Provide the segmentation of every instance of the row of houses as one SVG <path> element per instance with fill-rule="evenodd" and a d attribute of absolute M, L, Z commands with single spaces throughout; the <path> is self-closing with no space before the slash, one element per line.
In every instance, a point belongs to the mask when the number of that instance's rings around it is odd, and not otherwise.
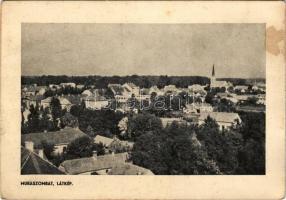
<path fill-rule="evenodd" d="M 162 122 L 163 127 L 166 127 L 174 122 L 181 124 L 189 125 L 192 124 L 202 125 L 204 124 L 206 119 L 209 117 L 215 120 L 219 126 L 219 130 L 223 131 L 224 130 L 228 130 L 232 127 L 235 127 L 240 125 L 242 121 L 238 113 L 220 112 L 200 112 L 202 113 L 194 114 L 186 114 L 182 117 L 172 118 L 160 118 Z"/>
<path fill-rule="evenodd" d="M 68 144 L 69 144 L 76 139 L 83 137 L 90 137 L 76 128 L 66 128 L 59 131 L 24 134 L 21 137 L 22 144 L 21 153 L 21 170 L 22 174 L 64 174 L 75 175 L 79 174 L 84 175 L 153 175 L 152 171 L 133 164 L 131 160 L 128 152 L 118 153 L 106 151 L 104 155 L 98 156 L 96 151 L 94 151 L 92 157 L 87 157 L 63 161 L 57 169 L 46 157 L 43 150 L 43 142 L 49 143 L 54 145 L 54 150 L 51 155 L 60 155 L 66 151 Z M 133 143 L 126 141 L 121 141 L 116 138 L 108 138 L 98 135 L 93 139 L 95 144 L 102 144 L 106 149 L 111 148 L 112 144 L 117 143 L 121 143 L 131 148 L 133 147 Z"/>

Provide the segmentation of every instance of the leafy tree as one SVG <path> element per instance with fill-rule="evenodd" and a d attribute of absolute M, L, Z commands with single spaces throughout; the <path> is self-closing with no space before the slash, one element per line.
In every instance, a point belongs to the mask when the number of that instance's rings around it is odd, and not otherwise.
<path fill-rule="evenodd" d="M 217 103 L 216 104 L 216 108 L 218 112 L 233 112 L 235 111 L 235 107 L 234 103 L 227 99 L 224 98 L 222 99 Z"/>
<path fill-rule="evenodd" d="M 85 133 L 91 137 L 94 137 L 96 135 L 92 127 L 93 126 L 88 125 L 87 129 L 86 129 Z"/>
<path fill-rule="evenodd" d="M 141 135 L 136 141 L 132 150 L 131 156 L 133 163 L 146 168 L 150 169 L 153 173 L 158 174 L 168 174 L 168 167 L 162 156 L 162 150 L 161 150 L 163 142 L 161 136 L 160 138 L 158 134 L 153 134 L 152 132 L 148 132 L 146 133 Z"/>
<path fill-rule="evenodd" d="M 240 174 L 265 174 L 265 145 L 259 142 L 252 139 L 248 139 L 250 140 L 247 140 L 244 146 L 241 150 L 238 155 L 239 164 L 239 168 L 237 169 L 237 173 Z"/>
<path fill-rule="evenodd" d="M 96 150 L 97 151 L 97 155 L 105 155 L 105 148 L 103 144 L 101 143 L 97 144 L 94 144 L 93 146 L 93 150 Z"/>
<path fill-rule="evenodd" d="M 244 144 L 239 152 L 238 159 L 239 163 L 239 167 L 237 171 L 238 174 L 265 174 L 265 113 L 249 113 L 241 112 L 240 114 L 242 121 L 242 125 L 238 131 L 242 134 L 244 140 Z"/>
<path fill-rule="evenodd" d="M 53 97 L 51 101 L 51 113 L 54 121 L 55 121 L 61 117 L 62 113 L 62 111 L 59 99 L 58 99 L 54 97 Z"/>
<path fill-rule="evenodd" d="M 68 112 L 66 112 L 61 118 L 61 122 L 63 125 L 63 127 L 68 126 L 68 127 L 77 128 L 78 126 L 78 121 L 77 117 L 74 116 Z"/>
<path fill-rule="evenodd" d="M 210 104 L 213 105 L 214 93 L 208 92 L 205 98 L 205 102 Z"/>
<path fill-rule="evenodd" d="M 90 138 L 86 136 L 84 136 L 79 138 L 78 138 L 74 140 L 67 146 L 66 159 L 72 159 L 79 158 L 88 157 L 92 156 L 93 148 L 93 140 Z"/>
<path fill-rule="evenodd" d="M 29 132 L 37 132 L 39 130 L 38 126 L 40 121 L 39 114 L 39 108 L 36 104 L 35 108 L 34 105 L 31 105 L 29 110 L 30 112 L 30 114 L 28 116 L 28 126 Z"/>
<path fill-rule="evenodd" d="M 109 148 L 111 151 L 112 152 L 118 153 L 127 152 L 130 150 L 128 146 L 123 144 L 120 140 L 116 139 L 110 144 Z"/>
<path fill-rule="evenodd" d="M 70 112 L 71 114 L 76 117 L 79 117 L 80 115 L 83 111 L 82 106 L 80 105 L 73 105 L 72 107 L 71 105 Z"/>
<path fill-rule="evenodd" d="M 93 129 L 96 134 L 99 134 L 107 137 L 111 137 L 114 135 L 119 135 L 120 133 L 119 127 L 117 126 L 119 121 L 123 118 L 124 115 L 120 112 L 116 112 L 112 110 L 93 110 L 85 109 L 80 115 L 78 119 L 79 121 L 79 128 L 84 132 L 86 132 L 87 127 L 90 125 Z"/>
<path fill-rule="evenodd" d="M 133 148 L 131 156 L 132 156 L 133 163 L 147 168 L 154 172 L 156 174 L 169 175 L 192 174 L 219 174 L 221 173 L 217 165 L 213 160 L 209 159 L 206 151 L 201 145 L 194 137 L 195 137 L 191 132 L 194 130 L 193 127 L 181 126 L 176 123 L 172 123 L 168 128 L 159 133 L 153 134 L 155 133 L 149 132 L 141 135 L 136 141 Z"/>
<path fill-rule="evenodd" d="M 222 173 L 229 174 L 234 174 L 238 166 L 238 161 L 237 156 L 242 144 L 242 136 L 238 132 L 230 131 L 220 132 L 218 124 L 212 118 L 208 117 L 203 125 L 200 126 L 198 133 L 198 139 L 202 142 L 206 149 L 210 158 L 215 161 L 218 165 Z"/>
<path fill-rule="evenodd" d="M 128 131 L 127 129 L 128 136 L 130 139 L 134 139 L 134 140 L 146 132 L 151 131 L 155 132 L 153 133 L 159 132 L 162 128 L 162 123 L 160 119 L 154 115 L 146 113 L 142 113 L 129 118 L 128 123 Z"/>

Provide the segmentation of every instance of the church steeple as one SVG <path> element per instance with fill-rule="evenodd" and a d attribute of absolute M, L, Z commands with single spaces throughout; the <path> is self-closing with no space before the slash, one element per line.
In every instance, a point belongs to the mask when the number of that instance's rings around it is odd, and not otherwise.
<path fill-rule="evenodd" d="M 214 63 L 213 65 L 212 72 L 212 76 L 215 77 L 215 72 Z"/>
<path fill-rule="evenodd" d="M 215 74 L 215 68 L 213 63 L 212 74 L 212 76 L 210 78 L 210 86 L 211 88 L 215 86 L 216 79 Z"/>

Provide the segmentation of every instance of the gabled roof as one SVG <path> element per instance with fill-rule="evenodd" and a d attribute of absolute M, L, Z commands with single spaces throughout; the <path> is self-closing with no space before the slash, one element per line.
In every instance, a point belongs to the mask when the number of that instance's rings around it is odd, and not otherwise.
<path fill-rule="evenodd" d="M 63 97 L 67 99 L 71 104 L 77 105 L 81 104 L 81 97 L 78 95 L 64 95 Z"/>
<path fill-rule="evenodd" d="M 55 166 L 49 162 L 43 159 L 33 152 L 29 151 L 30 150 L 23 148 L 25 147 L 21 147 L 21 174 L 65 174 L 65 173 L 61 171 Z"/>
<path fill-rule="evenodd" d="M 61 97 L 58 98 L 60 102 L 61 105 L 71 105 L 71 102 L 66 98 L 61 96 Z"/>
<path fill-rule="evenodd" d="M 110 169 L 115 166 L 122 163 L 126 162 L 128 158 L 128 153 L 120 153 L 112 155 L 112 154 L 101 156 L 97 156 L 97 158 L 93 157 L 75 159 L 71 160 L 67 160 L 62 163 L 61 163 L 60 167 L 64 169 L 67 174 L 79 174 L 87 172 L 92 172 L 105 169 Z"/>
<path fill-rule="evenodd" d="M 109 84 L 108 86 L 114 94 L 115 95 L 122 95 L 125 89 L 125 88 L 118 84 Z"/>
<path fill-rule="evenodd" d="M 239 120 L 240 123 L 241 120 L 238 114 L 238 113 L 219 112 L 203 112 L 200 114 L 199 121 L 204 121 L 208 116 L 210 117 L 218 122 L 220 122 L 233 123 L 236 119 Z"/>
<path fill-rule="evenodd" d="M 122 86 L 128 86 L 133 89 L 138 88 L 134 83 L 130 82 L 126 83 Z"/>
<path fill-rule="evenodd" d="M 42 144 L 42 141 L 46 141 L 47 142 L 55 145 L 62 144 L 67 144 L 76 139 L 80 137 L 87 136 L 87 135 L 78 129 L 72 128 L 66 128 L 59 131 L 51 132 L 42 132 L 38 133 L 22 134 L 21 137 L 21 141 L 23 142 L 27 141 L 31 141 L 34 143 L 35 147 Z"/>
<path fill-rule="evenodd" d="M 47 98 L 42 100 L 42 102 L 47 103 L 51 103 L 52 99 L 52 97 L 47 97 Z"/>
<path fill-rule="evenodd" d="M 112 175 L 154 175 L 152 171 L 148 169 L 142 167 L 129 163 L 121 163 L 112 167 L 111 171 L 107 174 Z"/>

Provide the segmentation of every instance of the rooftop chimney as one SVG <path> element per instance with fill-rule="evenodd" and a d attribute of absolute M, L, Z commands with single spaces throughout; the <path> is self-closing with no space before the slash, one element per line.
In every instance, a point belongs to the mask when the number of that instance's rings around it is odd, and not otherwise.
<path fill-rule="evenodd" d="M 44 158 L 44 153 L 43 149 L 39 149 L 38 156 L 39 154 L 39 158 L 40 156 L 43 160 Z"/>
<path fill-rule="evenodd" d="M 96 161 L 97 159 L 97 151 L 93 151 L 93 156 L 92 156 Z"/>
<path fill-rule="evenodd" d="M 33 152 L 34 150 L 34 143 L 31 141 L 25 141 L 25 148 Z"/>

